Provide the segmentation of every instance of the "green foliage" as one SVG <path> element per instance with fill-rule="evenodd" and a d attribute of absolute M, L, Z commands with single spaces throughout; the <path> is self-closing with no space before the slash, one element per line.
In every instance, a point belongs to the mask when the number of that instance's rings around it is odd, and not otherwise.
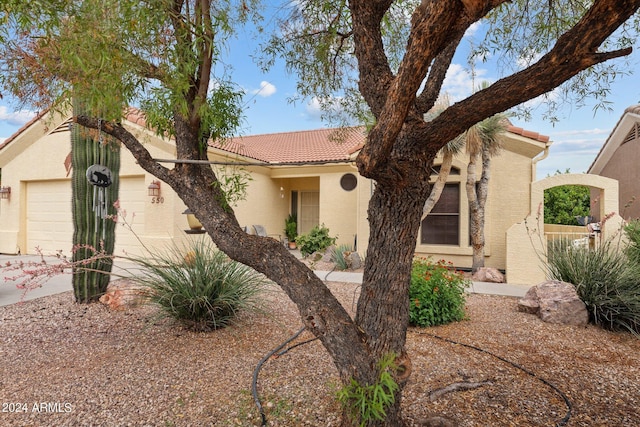
<path fill-rule="evenodd" d="M 336 237 L 329 237 L 329 229 L 323 225 L 319 226 L 315 226 L 309 233 L 298 236 L 296 240 L 301 253 L 306 256 L 317 251 L 323 251 L 328 247 L 336 243 Z"/>
<path fill-rule="evenodd" d="M 297 215 L 293 214 L 289 214 L 285 221 L 285 227 L 284 232 L 289 242 L 295 242 L 297 237 Z"/>
<path fill-rule="evenodd" d="M 549 246 L 548 250 L 547 263 L 548 274 L 550 278 L 563 281 L 574 285 L 579 296 L 589 310 L 591 322 L 609 329 L 618 330 L 625 329 L 640 336 L 640 265 L 634 262 L 630 262 L 623 249 L 608 241 L 593 249 L 572 246 L 568 240 L 563 244 L 557 243 Z"/>
<path fill-rule="evenodd" d="M 141 7 L 138 0 L 110 0 L 74 2 L 60 1 L 39 2 L 37 7 L 24 0 L 13 0 L 0 6 L 0 42 L 0 64 L 3 68 L 0 85 L 23 102 L 44 109 L 63 99 L 79 97 L 86 101 L 90 111 L 100 110 L 105 120 L 119 120 L 128 105 L 139 105 L 145 110 L 147 126 L 164 136 L 176 135 L 175 118 L 178 114 L 198 125 L 196 138 L 224 138 L 235 132 L 240 124 L 243 90 L 226 79 L 232 72 L 225 63 L 225 44 L 248 19 L 259 19 L 259 0 L 247 0 L 240 3 L 227 1 L 217 2 L 208 8 L 194 7 L 193 2 L 182 2 L 177 10 L 172 2 L 154 2 L 152 7 Z"/>
<path fill-rule="evenodd" d="M 430 259 L 416 258 L 413 263 L 411 278 L 411 284 L 409 292 L 409 320 L 411 325 L 423 327 L 439 325 L 465 319 L 464 307 L 465 303 L 464 289 L 468 282 L 461 273 L 454 271 L 450 263 L 441 260 L 435 263 Z"/>
<path fill-rule="evenodd" d="M 142 274 L 134 278 L 147 289 L 146 294 L 150 301 L 158 305 L 165 314 L 177 320 L 188 329 L 199 331 L 208 331 L 218 329 L 229 325 L 241 311 L 253 311 L 259 309 L 259 294 L 266 282 L 264 278 L 252 269 L 244 265 L 231 260 L 223 253 L 217 250 L 207 240 L 199 240 L 191 246 L 174 246 L 164 254 L 153 254 L 148 258 L 134 258 L 133 260 L 142 267 Z"/>
<path fill-rule="evenodd" d="M 332 261 L 336 264 L 336 268 L 339 270 L 346 270 L 348 267 L 347 262 L 345 258 L 345 253 L 352 252 L 351 245 L 344 244 L 336 247 L 333 251 L 331 257 Z"/>
<path fill-rule="evenodd" d="M 253 179 L 250 173 L 245 168 L 234 166 L 215 166 L 214 164 L 213 168 L 218 180 L 212 184 L 217 187 L 219 196 L 218 201 L 223 208 L 228 211 L 239 202 L 246 198 L 248 185 Z"/>
<path fill-rule="evenodd" d="M 625 250 L 628 257 L 631 262 L 635 264 L 640 265 L 640 220 L 634 220 L 627 224 L 624 228 L 624 232 L 627 239 L 628 243 Z"/>
<path fill-rule="evenodd" d="M 588 187 L 575 185 L 564 185 L 546 189 L 544 192 L 544 224 L 551 224 L 579 225 L 576 216 L 583 217 L 590 215 L 590 191 Z M 561 174 L 560 170 L 556 172 L 555 176 Z M 570 173 L 568 169 L 564 173 Z"/>
<path fill-rule="evenodd" d="M 369 421 L 376 420 L 383 420 L 386 416 L 386 409 L 395 402 L 395 394 L 399 388 L 392 375 L 391 371 L 397 370 L 395 363 L 396 355 L 392 353 L 388 353 L 378 362 L 379 374 L 378 381 L 374 384 L 366 385 L 362 385 L 351 377 L 350 383 L 339 390 L 336 395 L 337 399 L 348 412 L 353 421 L 359 422 L 360 427 L 365 426 Z"/>

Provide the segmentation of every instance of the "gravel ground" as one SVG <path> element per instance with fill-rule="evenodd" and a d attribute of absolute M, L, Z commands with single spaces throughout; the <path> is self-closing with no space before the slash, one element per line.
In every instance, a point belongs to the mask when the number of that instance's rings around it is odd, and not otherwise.
<path fill-rule="evenodd" d="M 168 320 L 159 318 L 153 306 L 142 306 L 123 311 L 110 311 L 102 304 L 74 305 L 71 292 L 0 308 L 0 426 L 260 426 L 260 418 L 251 396 L 252 372 L 260 359 L 301 327 L 295 308 L 275 285 L 266 294 L 267 314 L 242 318 L 238 325 L 211 333 L 188 333 Z M 628 334 L 608 332 L 592 326 L 581 327 L 546 324 L 534 316 L 518 312 L 516 298 L 470 294 L 467 305 L 468 321 L 435 328 L 409 330 L 407 347 L 414 367 L 402 401 L 408 426 L 419 426 L 426 417 L 437 414 L 451 419 L 458 426 L 553 426 L 567 415 L 568 407 L 561 394 L 572 404 L 568 426 L 640 426 L 640 340 Z M 279 357 L 268 359 L 260 373 L 258 388 L 271 426 L 338 426 L 340 409 L 332 397 L 338 380 L 335 369 L 318 341 L 297 347 Z M 355 284 L 328 283 L 334 293 L 350 311 L 358 288 Z M 431 400 L 431 393 L 452 384 L 483 383 L 475 389 L 451 391 Z M 443 340 L 442 338 L 477 347 L 472 348 Z M 305 331 L 296 342 L 311 338 Z"/>

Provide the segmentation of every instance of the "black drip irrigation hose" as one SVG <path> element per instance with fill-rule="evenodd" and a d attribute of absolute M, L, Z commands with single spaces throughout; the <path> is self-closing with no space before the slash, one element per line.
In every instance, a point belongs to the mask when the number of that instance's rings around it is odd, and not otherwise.
<path fill-rule="evenodd" d="M 280 351 L 284 347 L 299 336 L 306 328 L 306 326 L 304 326 L 288 339 L 265 355 L 259 362 L 253 372 L 252 385 L 252 393 L 254 401 L 260 413 L 261 419 L 262 421 L 261 426 L 267 426 L 267 421 L 265 413 L 259 398 L 257 388 L 258 374 L 263 364 L 272 356 Z M 282 355 L 291 349 L 303 344 L 313 341 L 315 339 L 311 339 L 304 342 L 292 346 L 277 355 Z"/>
<path fill-rule="evenodd" d="M 563 419 L 556 423 L 556 427 L 562 427 L 566 425 L 571 416 L 573 405 L 567 396 L 558 387 L 531 371 L 518 364 L 503 357 L 495 354 L 489 351 L 472 345 L 458 342 L 450 339 L 426 332 L 418 331 L 413 330 L 415 333 L 432 337 L 455 345 L 459 345 L 487 354 L 504 362 L 520 370 L 543 383 L 552 389 L 562 397 L 567 407 L 567 412 Z"/>

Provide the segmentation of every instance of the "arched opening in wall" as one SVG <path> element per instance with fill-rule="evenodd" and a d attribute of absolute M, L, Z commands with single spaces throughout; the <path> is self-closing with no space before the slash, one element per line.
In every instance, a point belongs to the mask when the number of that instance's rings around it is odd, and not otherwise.
<path fill-rule="evenodd" d="M 544 216 L 543 220 L 544 226 L 544 235 L 549 248 L 559 248 L 563 250 L 567 247 L 588 247 L 593 248 L 600 243 L 600 210 L 598 206 L 598 202 L 601 196 L 601 189 L 594 188 L 584 185 L 565 184 L 547 188 L 544 192 Z"/>

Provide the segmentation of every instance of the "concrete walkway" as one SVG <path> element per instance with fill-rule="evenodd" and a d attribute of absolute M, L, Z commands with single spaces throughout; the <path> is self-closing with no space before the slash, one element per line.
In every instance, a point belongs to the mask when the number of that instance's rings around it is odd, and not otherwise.
<path fill-rule="evenodd" d="M 525 285 L 513 285 L 504 283 L 472 282 L 470 287 L 466 288 L 466 291 L 470 293 L 501 295 L 505 296 L 522 297 L 524 296 L 530 287 Z M 362 283 L 363 275 L 362 273 L 357 273 L 341 271 L 315 271 L 315 274 L 324 281 L 344 282 L 355 283 Z"/>
<path fill-rule="evenodd" d="M 9 281 L 6 276 L 19 274 L 19 272 L 1 272 L 0 273 L 0 306 L 8 305 L 23 301 L 39 298 L 72 290 L 71 273 L 57 274 L 52 276 L 40 287 L 26 292 L 22 289 L 16 288 L 20 280 Z M 530 286 L 477 282 L 473 282 L 467 291 L 471 293 L 488 294 L 523 297 Z M 359 273 L 340 271 L 315 271 L 316 275 L 324 281 L 362 283 L 363 274 Z M 0 254 L 0 267 L 5 266 L 7 262 L 13 263 L 20 262 L 40 262 L 40 256 L 16 256 Z M 125 273 L 137 268 L 133 264 L 115 262 L 114 273 Z M 54 265 L 60 261 L 52 257 L 45 260 L 50 265 Z"/>

